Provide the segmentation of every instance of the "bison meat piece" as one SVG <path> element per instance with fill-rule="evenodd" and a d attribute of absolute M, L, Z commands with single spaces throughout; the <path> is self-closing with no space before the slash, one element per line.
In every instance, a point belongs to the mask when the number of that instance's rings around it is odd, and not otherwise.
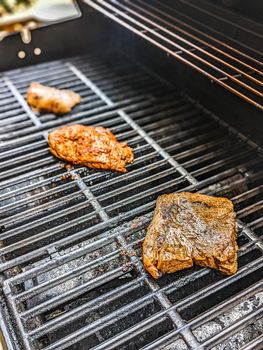
<path fill-rule="evenodd" d="M 72 91 L 68 90 L 60 90 L 52 87 L 48 87 L 35 82 L 32 82 L 27 92 L 27 101 L 30 106 L 34 109 L 38 110 L 40 112 L 51 112 L 58 115 L 65 114 L 71 111 L 71 110 L 75 105 L 80 103 L 81 98 L 78 94 Z"/>
<path fill-rule="evenodd" d="M 154 278 L 158 278 L 163 273 L 170 273 L 187 268 L 190 268 L 194 263 L 198 265 L 217 269 L 228 275 L 234 274 L 237 270 L 237 246 L 236 242 L 237 228 L 235 220 L 235 215 L 232 202 L 225 198 L 220 198 L 194 193 L 183 192 L 172 194 L 162 195 L 158 197 L 154 214 L 153 219 L 148 229 L 146 237 L 143 244 L 143 262 L 145 267 Z"/>
<path fill-rule="evenodd" d="M 54 131 L 49 134 L 48 139 L 50 150 L 56 157 L 74 164 L 78 164 L 93 168 L 112 170 L 113 171 L 126 172 L 126 163 L 132 163 L 134 158 L 132 149 L 125 143 L 119 143 L 114 136 L 109 130 L 102 127 L 97 127 L 78 125 L 73 125 L 69 126 L 65 126 Z"/>

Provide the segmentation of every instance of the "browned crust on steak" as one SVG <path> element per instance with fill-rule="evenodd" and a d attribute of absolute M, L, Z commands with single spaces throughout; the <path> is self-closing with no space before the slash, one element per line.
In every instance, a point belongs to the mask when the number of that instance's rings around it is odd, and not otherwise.
<path fill-rule="evenodd" d="M 115 136 L 107 129 L 100 127 L 85 126 L 76 124 L 77 125 L 65 126 L 54 131 L 48 135 L 48 142 L 50 147 L 50 151 L 57 157 L 70 163 L 82 165 L 92 168 L 102 169 L 122 172 L 126 172 L 126 163 L 132 163 L 134 158 L 132 149 L 125 143 L 118 142 Z"/>
<path fill-rule="evenodd" d="M 153 219 L 148 229 L 143 245 L 143 262 L 146 269 L 154 278 L 158 278 L 161 273 L 170 273 L 187 268 L 191 267 L 194 263 L 201 266 L 217 269 L 228 275 L 234 274 L 237 270 L 237 253 L 238 247 L 236 242 L 237 230 L 235 215 L 232 202 L 225 198 L 219 198 L 196 193 L 184 192 L 159 196 L 156 203 Z"/>
<path fill-rule="evenodd" d="M 79 104 L 81 100 L 80 96 L 76 93 L 70 90 L 61 90 L 43 85 L 36 82 L 32 82 L 29 87 L 27 93 L 27 101 L 30 106 L 34 109 L 40 112 L 51 112 L 58 115 L 69 113 L 73 107 L 77 104 Z"/>

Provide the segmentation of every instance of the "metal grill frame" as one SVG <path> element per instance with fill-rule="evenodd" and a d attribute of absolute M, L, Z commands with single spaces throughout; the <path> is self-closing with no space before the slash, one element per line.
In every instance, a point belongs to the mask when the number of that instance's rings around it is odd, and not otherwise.
<path fill-rule="evenodd" d="M 238 303 L 243 296 L 249 295 L 261 288 L 263 284 L 258 284 L 248 291 L 244 290 L 236 296 L 220 304 L 190 322 L 185 322 L 180 315 L 177 310 L 190 300 L 184 301 L 172 305 L 164 292 L 174 287 L 172 284 L 162 288 L 148 276 L 144 269 L 140 258 L 133 254 L 133 249 L 125 237 L 125 230 L 116 228 L 113 234 L 112 232 L 86 247 L 87 251 L 107 243 L 110 239 L 115 240 L 122 250 L 127 251 L 131 265 L 138 273 L 138 281 L 143 281 L 152 292 L 145 299 L 145 303 L 149 298 L 154 297 L 162 307 L 162 311 L 145 320 L 143 328 L 164 316 L 168 316 L 175 326 L 175 330 L 144 348 L 153 350 L 157 346 L 163 346 L 171 343 L 179 333 L 190 348 L 197 349 L 216 344 L 230 334 L 243 327 L 245 323 L 249 322 L 259 316 L 262 310 L 258 310 L 241 319 L 238 323 L 214 336 L 203 343 L 199 343 L 192 332 L 191 327 L 200 325 L 204 319 L 208 320 L 229 307 L 230 304 Z M 166 162 L 189 184 L 183 190 L 197 190 L 206 186 L 208 181 L 199 181 L 166 151 L 137 123 L 130 117 L 125 108 L 117 105 L 91 80 L 72 63 L 65 63 L 66 67 L 105 104 L 106 116 L 109 111 L 114 110 L 122 120 L 158 154 Z M 40 272 L 53 266 L 57 266 L 63 261 L 69 260 L 84 254 L 83 249 L 76 250 L 65 257 L 59 255 L 57 249 L 60 245 L 56 242 L 46 248 L 51 259 L 49 263 L 43 266 L 34 268 L 3 281 L 3 291 L 9 307 L 23 341 L 24 348 L 28 350 L 32 349 L 32 340 L 38 335 L 39 329 L 27 333 L 21 321 L 21 315 L 17 309 L 16 302 L 22 298 L 13 294 L 12 290 L 14 286 L 22 281 L 34 276 L 36 271 Z M 111 218 L 91 191 L 83 179 L 76 170 L 68 170 L 74 182 L 92 206 L 95 213 L 100 217 L 101 222 L 96 229 L 118 222 L 118 218 Z M 32 129 L 26 129 L 27 133 L 32 131 L 34 136 L 39 134 L 47 137 L 46 124 L 51 131 L 54 126 L 43 123 L 30 109 L 8 74 L 3 77 L 5 85 L 13 95 L 30 119 L 33 125 Z M 217 285 L 227 287 L 228 283 L 243 276 L 263 265 L 262 257 L 252 262 L 244 268 L 240 269 L 236 275 L 212 285 L 196 294 L 191 303 L 201 294 L 210 294 L 212 289 L 215 289 Z M 184 96 L 193 105 L 207 114 L 214 120 L 254 150 L 263 154 L 262 149 L 249 139 L 206 110 L 188 97 Z M 239 231 L 244 233 L 250 240 L 241 251 L 240 254 L 255 245 L 263 253 L 263 246 L 262 242 L 248 225 L 238 220 Z M 127 339 L 143 329 L 141 323 L 133 328 L 133 332 L 129 335 L 129 329 L 122 334 L 107 341 L 100 346 L 96 346 L 96 349 L 109 349 L 122 343 L 124 335 Z M 71 340 L 81 339 L 87 336 L 88 330 L 93 331 L 92 327 L 87 326 L 82 328 L 78 335 L 68 336 L 57 342 L 55 346 L 50 345 L 44 349 L 61 349 L 71 344 Z M 0 264 L 2 272 L 26 260 L 18 258 L 13 261 Z M 60 242 L 74 242 L 77 238 L 88 234 L 89 229 L 85 232 L 80 232 L 72 237 L 67 237 Z M 149 222 L 150 218 L 145 216 L 140 226 L 145 227 Z M 38 256 L 39 250 L 29 254 L 29 259 Z M 132 311 L 127 306 L 118 311 L 123 313 Z M 253 346 L 261 343 L 261 338 L 253 340 Z M 106 317 L 105 322 L 112 322 L 113 320 Z M 150 208 L 154 203 L 150 203 L 144 206 Z M 138 103 L 143 106 L 146 102 L 142 101 Z M 25 294 L 31 293 L 29 289 Z M 18 133 L 19 140 L 21 140 L 20 134 Z M 27 312 L 22 312 L 25 317 Z M 22 135 L 22 139 L 28 137 Z M 199 271 L 200 275 L 205 272 Z M 140 299 L 139 304 L 144 302 Z M 131 231 L 130 227 L 126 230 Z M 2 247 L 1 251 L 6 250 Z"/>
<path fill-rule="evenodd" d="M 99 0 L 84 0 L 85 3 L 95 10 L 121 25 L 166 53 L 180 62 L 200 73 L 210 80 L 259 109 L 263 112 L 262 99 L 263 95 L 262 90 L 262 62 L 230 45 L 211 36 L 202 31 L 190 26 L 185 22 L 176 17 L 176 12 L 172 7 L 157 1 L 150 2 L 150 4 L 141 0 L 134 1 L 126 0 L 113 0 L 109 1 Z M 180 1 L 194 7 L 194 5 L 185 0 Z M 179 28 L 178 23 L 184 25 L 185 29 Z M 248 59 L 248 64 L 243 62 L 244 58 Z M 222 60 L 219 54 L 224 54 Z M 259 77 L 254 76 L 255 72 Z M 226 50 L 230 50 L 230 55 Z M 239 64 L 243 68 L 238 68 Z M 197 44 L 193 43 L 197 40 Z"/>

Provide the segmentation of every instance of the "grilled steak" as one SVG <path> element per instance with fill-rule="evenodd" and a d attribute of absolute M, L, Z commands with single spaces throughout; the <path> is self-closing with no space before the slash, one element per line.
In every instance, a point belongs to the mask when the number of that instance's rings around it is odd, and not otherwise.
<path fill-rule="evenodd" d="M 153 219 L 148 229 L 143 245 L 143 262 L 145 267 L 154 278 L 158 278 L 163 273 L 170 273 L 187 268 L 191 267 L 194 263 L 198 265 L 217 269 L 228 275 L 234 274 L 237 270 L 237 246 L 236 242 L 237 228 L 235 220 L 235 215 L 232 202 L 225 198 L 218 198 L 195 193 L 182 192 L 173 194 L 162 195 L 158 197 Z"/>
<path fill-rule="evenodd" d="M 58 115 L 65 114 L 71 111 L 71 110 L 76 104 L 80 103 L 81 98 L 78 94 L 72 91 L 68 90 L 60 90 L 52 87 L 48 87 L 35 82 L 32 82 L 27 92 L 27 101 L 30 106 L 34 109 L 38 110 L 40 112 L 50 112 L 54 113 Z"/>
<path fill-rule="evenodd" d="M 112 171 L 126 172 L 126 163 L 132 163 L 134 158 L 132 149 L 126 145 L 128 143 L 119 143 L 114 136 L 109 130 L 102 127 L 97 127 L 78 125 L 73 125 L 60 128 L 50 133 L 48 139 L 50 150 L 56 157 L 68 161 L 73 164 L 78 164 L 93 168 L 113 170 Z"/>

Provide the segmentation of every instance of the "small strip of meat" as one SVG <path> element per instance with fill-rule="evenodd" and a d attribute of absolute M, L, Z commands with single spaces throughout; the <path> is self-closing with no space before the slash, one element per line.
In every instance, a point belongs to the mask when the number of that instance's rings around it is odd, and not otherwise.
<path fill-rule="evenodd" d="M 81 99 L 79 95 L 73 91 L 67 90 L 61 90 L 51 87 L 45 86 L 36 82 L 32 82 L 29 87 L 27 93 L 27 101 L 30 106 L 34 109 L 40 112 L 50 112 L 59 115 L 69 113 L 74 106 L 80 103 Z"/>
<path fill-rule="evenodd" d="M 107 129 L 100 127 L 85 126 L 76 124 L 77 125 L 65 126 L 54 131 L 49 134 L 48 139 L 50 150 L 56 157 L 74 164 L 83 165 L 92 168 L 103 169 L 126 173 L 126 163 L 132 163 L 134 159 L 133 151 L 127 144 L 118 142 L 115 136 Z"/>
<path fill-rule="evenodd" d="M 161 273 L 172 273 L 183 269 L 192 267 L 194 263 L 201 266 L 217 269 L 228 275 L 234 274 L 237 270 L 237 253 L 238 247 L 236 242 L 237 228 L 232 202 L 226 198 L 219 198 L 196 193 L 183 192 L 172 194 L 162 195 L 158 197 L 154 214 L 153 219 L 148 229 L 143 245 L 143 262 L 145 267 L 154 278 L 160 277 Z"/>

